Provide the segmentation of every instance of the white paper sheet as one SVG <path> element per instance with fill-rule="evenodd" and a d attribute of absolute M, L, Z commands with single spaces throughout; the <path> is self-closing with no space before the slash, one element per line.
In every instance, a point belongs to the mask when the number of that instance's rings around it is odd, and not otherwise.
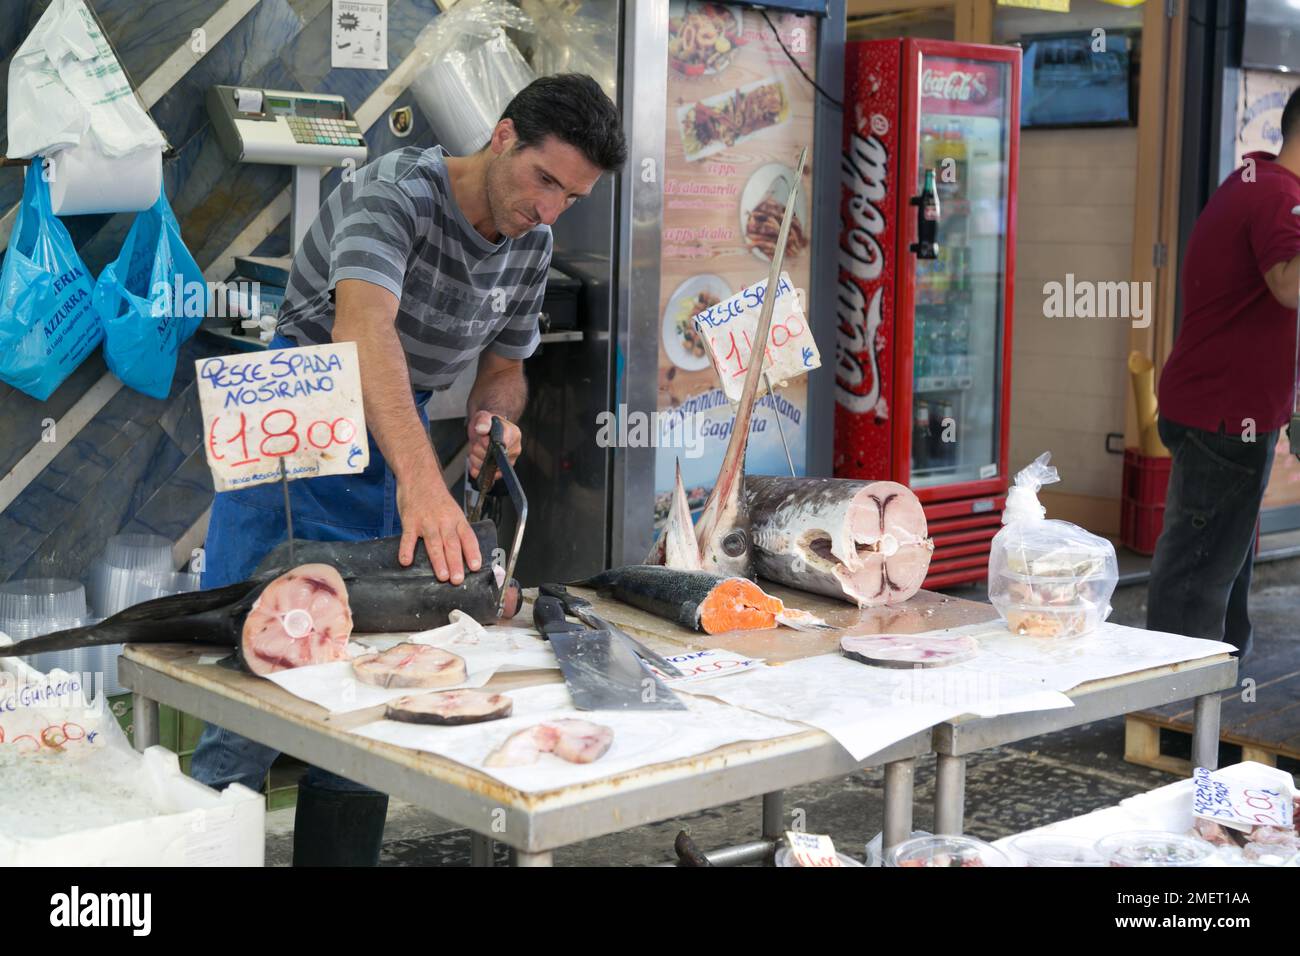
<path fill-rule="evenodd" d="M 608 777 L 651 765 L 701 754 L 729 743 L 772 739 L 799 733 L 807 728 L 706 700 L 683 697 L 687 711 L 576 711 L 564 685 L 550 684 L 510 692 L 515 710 L 509 719 L 446 728 L 381 720 L 356 729 L 364 737 L 436 754 L 482 771 L 511 786 L 527 792 L 544 791 Z M 512 734 L 540 722 L 573 717 L 607 726 L 615 733 L 608 753 L 590 764 L 574 764 L 550 754 L 542 754 L 535 765 L 516 767 L 485 767 L 482 762 Z"/>
<path fill-rule="evenodd" d="M 759 668 L 736 677 L 693 682 L 678 689 L 690 694 L 714 697 L 731 704 L 771 716 L 808 723 L 829 733 L 858 761 L 906 737 L 964 713 L 978 713 L 984 716 L 1073 706 L 1065 695 L 1003 676 L 981 673 L 965 665 L 927 669 L 901 669 L 870 667 L 836 655 L 822 655 L 774 667 Z"/>
<path fill-rule="evenodd" d="M 439 647 L 456 654 L 466 661 L 467 681 L 438 689 L 483 687 L 498 671 L 556 669 L 558 665 L 550 645 L 529 629 L 497 626 L 485 628 L 453 610 L 453 623 L 441 628 L 412 635 L 361 636 L 348 646 L 354 657 L 372 650 L 382 651 L 405 641 Z M 418 689 L 387 689 L 373 686 L 357 680 L 351 662 L 335 662 L 280 671 L 267 678 L 294 695 L 324 707 L 332 713 L 344 713 L 385 704 L 400 697 L 423 693 Z"/>

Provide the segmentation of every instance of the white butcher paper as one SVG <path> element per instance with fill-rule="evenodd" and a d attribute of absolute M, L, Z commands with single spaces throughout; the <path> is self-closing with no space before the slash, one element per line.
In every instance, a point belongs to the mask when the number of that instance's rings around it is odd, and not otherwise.
<path fill-rule="evenodd" d="M 564 684 L 549 684 L 507 692 L 515 704 L 511 718 L 457 726 L 430 726 L 383 720 L 360 727 L 354 732 L 364 737 L 430 753 L 467 765 L 522 791 L 537 792 L 598 780 L 647 766 L 702 754 L 730 743 L 774 739 L 804 732 L 807 728 L 708 700 L 682 697 L 687 711 L 576 711 Z M 486 767 L 484 760 L 514 733 L 544 721 L 578 719 L 609 727 L 614 732 L 611 747 L 603 756 L 588 764 L 571 763 L 551 754 L 542 754 L 534 765 L 511 767 Z"/>
<path fill-rule="evenodd" d="M 557 669 L 558 665 L 550 646 L 535 633 L 525 628 L 494 626 L 486 629 L 459 611 L 452 611 L 452 623 L 440 628 L 409 635 L 359 635 L 349 645 L 349 652 L 354 658 L 370 651 L 382 651 L 404 642 L 424 644 L 441 648 L 462 657 L 466 664 L 467 680 L 461 683 L 434 688 L 381 688 L 357 680 L 351 662 L 332 662 L 276 672 L 267 678 L 297 697 L 319 705 L 334 713 L 345 713 L 385 704 L 400 697 L 458 688 L 481 688 L 499 671 Z"/>
<path fill-rule="evenodd" d="M 933 632 L 937 634 L 970 634 L 980 643 L 980 654 L 961 666 L 1009 675 L 1051 690 L 1068 691 L 1084 683 L 1167 665 L 1186 662 L 1233 651 L 1233 646 L 1220 642 L 1146 630 L 1112 623 L 1103 623 L 1097 630 L 1081 636 L 1053 638 L 1015 635 L 1001 621 Z"/>
<path fill-rule="evenodd" d="M 679 689 L 689 694 L 713 697 L 730 704 L 775 717 L 811 724 L 834 737 L 856 760 L 862 760 L 903 739 L 968 712 L 983 716 L 1071 707 L 1071 702 L 1062 694 L 1004 676 L 991 678 L 962 664 L 941 668 L 900 669 L 867 666 L 836 654 L 812 657 L 777 666 L 763 668 L 731 678 L 694 682 Z"/>

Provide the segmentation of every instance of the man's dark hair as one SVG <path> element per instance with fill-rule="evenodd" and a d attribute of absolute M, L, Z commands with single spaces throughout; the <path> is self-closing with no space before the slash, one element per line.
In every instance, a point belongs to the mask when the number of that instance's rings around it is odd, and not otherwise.
<path fill-rule="evenodd" d="M 1283 111 L 1280 125 L 1284 141 L 1291 139 L 1300 133 L 1300 86 L 1289 97 Z"/>
<path fill-rule="evenodd" d="M 581 74 L 561 74 L 538 78 L 518 93 L 505 108 L 500 119 L 512 119 L 520 146 L 538 146 L 551 135 L 581 151 L 588 161 L 606 171 L 614 171 L 621 168 L 627 157 L 627 149 L 617 109 L 593 78 Z"/>

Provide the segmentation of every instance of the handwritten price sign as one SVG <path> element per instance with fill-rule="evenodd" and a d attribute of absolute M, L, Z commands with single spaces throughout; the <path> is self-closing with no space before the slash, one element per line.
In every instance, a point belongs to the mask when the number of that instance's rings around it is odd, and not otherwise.
<path fill-rule="evenodd" d="M 795 831 L 787 831 L 785 835 L 796 865 L 804 867 L 840 867 L 844 866 L 829 836 L 809 834 Z"/>
<path fill-rule="evenodd" d="M 746 288 L 731 298 L 715 305 L 695 316 L 695 328 L 703 337 L 727 398 L 733 402 L 739 401 L 743 387 L 743 381 L 750 364 L 758 322 L 768 283 L 764 280 Z M 794 288 L 787 272 L 781 272 L 779 279 L 763 367 L 774 383 L 786 381 L 820 367 L 820 356 L 803 310 L 802 292 Z M 760 380 L 759 395 L 765 391 L 765 383 Z"/>
<path fill-rule="evenodd" d="M 654 674 L 666 681 L 686 681 L 703 680 L 739 672 L 761 666 L 763 661 L 725 650 L 710 649 L 669 656 L 665 658 L 684 675 L 679 678 L 671 677 L 651 665 L 648 665 Z"/>
<path fill-rule="evenodd" d="M 1232 828 L 1245 829 L 1257 826 L 1290 827 L 1292 822 L 1291 795 L 1277 789 L 1264 786 L 1246 786 L 1238 780 L 1218 777 L 1205 768 L 1197 767 L 1194 772 L 1193 812 L 1196 817 L 1211 820 Z"/>
<path fill-rule="evenodd" d="M 344 343 L 207 358 L 196 362 L 207 458 L 218 492 L 279 480 L 281 460 L 290 479 L 361 472 L 369 465 L 369 455 L 355 343 Z"/>

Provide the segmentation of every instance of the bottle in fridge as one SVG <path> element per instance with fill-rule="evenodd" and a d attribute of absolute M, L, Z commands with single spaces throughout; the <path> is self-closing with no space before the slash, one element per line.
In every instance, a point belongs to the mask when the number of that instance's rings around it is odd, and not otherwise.
<path fill-rule="evenodd" d="M 848 43 L 846 51 L 839 284 L 834 463 L 838 477 L 896 480 L 911 487 L 922 502 L 937 546 L 925 586 L 932 588 L 982 579 L 986 573 L 989 545 L 999 526 L 1009 478 L 1008 445 L 1020 57 L 1019 49 L 902 38 Z M 931 249 L 922 244 L 936 221 L 925 219 L 930 181 L 939 215 Z M 958 442 L 934 442 L 944 418 L 954 420 Z M 931 422 L 924 432 L 919 424 L 922 406 Z"/>

